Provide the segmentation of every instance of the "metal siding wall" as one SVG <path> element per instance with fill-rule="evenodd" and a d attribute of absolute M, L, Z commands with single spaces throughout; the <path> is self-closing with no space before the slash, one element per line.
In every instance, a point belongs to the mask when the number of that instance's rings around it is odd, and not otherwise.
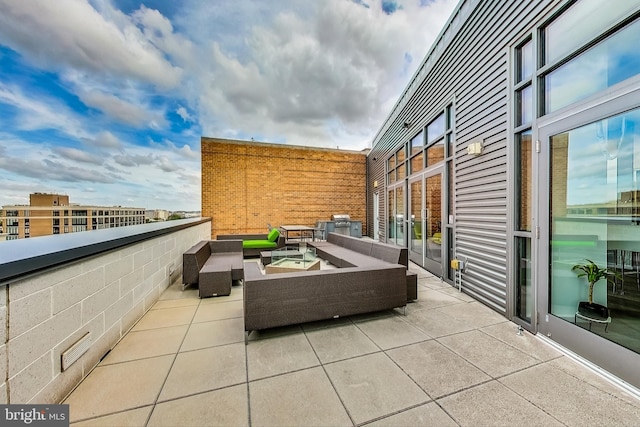
<path fill-rule="evenodd" d="M 388 129 L 375 140 L 369 157 L 370 179 L 385 183 L 384 168 L 386 159 L 401 144 L 405 142 L 438 113 L 448 100 L 455 98 L 455 147 L 454 186 L 455 244 L 456 256 L 468 258 L 469 263 L 463 278 L 463 287 L 474 297 L 503 314 L 507 314 L 508 229 L 507 182 L 508 176 L 507 143 L 511 138 L 508 133 L 508 116 L 512 110 L 510 103 L 508 58 L 510 46 L 531 29 L 544 13 L 561 0 L 542 0 L 538 2 L 502 0 L 470 1 L 477 5 L 447 46 Z M 484 140 L 484 153 L 477 158 L 466 155 L 466 146 L 474 139 Z M 387 202 L 386 188 L 379 184 L 381 217 L 385 217 Z M 406 121 L 412 124 L 410 129 L 403 129 L 401 124 Z M 380 223 L 386 238 L 386 218 Z"/>

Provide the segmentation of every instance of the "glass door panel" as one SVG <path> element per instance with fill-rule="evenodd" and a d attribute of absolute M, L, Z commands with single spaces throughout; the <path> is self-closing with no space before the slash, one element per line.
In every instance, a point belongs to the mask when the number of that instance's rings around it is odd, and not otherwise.
<path fill-rule="evenodd" d="M 390 243 L 395 243 L 395 227 L 396 229 L 395 222 L 395 190 L 389 190 L 387 194 L 388 195 L 387 200 L 388 228 L 387 226 L 387 241 Z"/>
<path fill-rule="evenodd" d="M 437 274 L 441 275 L 442 271 L 442 193 L 442 172 L 427 177 L 425 181 L 425 226 L 423 232 L 426 243 L 425 260 L 425 267 L 436 274 L 434 270 L 438 270 Z"/>
<path fill-rule="evenodd" d="M 423 207 L 424 202 L 423 197 L 424 178 L 420 178 L 409 183 L 410 190 L 409 195 L 410 221 L 411 237 L 409 240 L 409 255 L 411 260 L 421 265 L 423 264 L 424 249 L 424 237 L 423 230 L 424 226 Z"/>
<path fill-rule="evenodd" d="M 404 210 L 404 191 L 403 187 L 397 187 L 395 190 L 395 238 L 396 236 L 395 242 L 397 245 L 404 246 L 404 229 L 405 223 Z"/>
<path fill-rule="evenodd" d="M 541 188 L 549 192 L 541 195 L 537 213 L 542 220 L 538 256 L 539 289 L 537 296 L 541 316 L 538 331 L 615 374 L 624 376 L 637 386 L 640 382 L 640 373 L 626 368 L 640 363 L 640 204 L 640 184 L 639 179 L 640 161 L 640 108 L 604 117 L 606 110 L 598 118 L 595 109 L 540 128 L 539 138 L 543 145 L 539 168 Z M 574 266 L 592 263 L 612 273 L 609 280 L 605 277 L 590 285 L 586 277 L 580 276 Z"/>

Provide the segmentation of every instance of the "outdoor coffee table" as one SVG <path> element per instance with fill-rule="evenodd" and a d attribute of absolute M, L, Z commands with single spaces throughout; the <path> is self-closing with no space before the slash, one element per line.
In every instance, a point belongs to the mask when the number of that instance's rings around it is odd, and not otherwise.
<path fill-rule="evenodd" d="M 265 266 L 265 270 L 266 274 L 279 273 L 297 272 L 301 271 L 320 270 L 320 260 L 316 255 L 315 248 L 304 248 L 302 249 L 295 249 L 277 250 L 271 251 L 271 263 Z"/>

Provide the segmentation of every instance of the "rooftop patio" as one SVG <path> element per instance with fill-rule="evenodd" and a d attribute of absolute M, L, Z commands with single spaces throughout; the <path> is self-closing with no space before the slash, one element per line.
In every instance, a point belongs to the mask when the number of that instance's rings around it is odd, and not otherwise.
<path fill-rule="evenodd" d="M 235 284 L 229 297 L 198 299 L 196 289 L 182 290 L 180 284 L 169 287 L 157 302 L 64 402 L 70 404 L 71 425 L 158 426 L 324 425 L 337 426 L 365 425 L 560 425 L 637 426 L 640 415 L 640 400 L 527 332 L 518 336 L 515 324 L 413 264 L 409 268 L 418 272 L 418 300 L 408 305 L 406 313 L 396 310 L 251 333 L 248 345 L 244 344 L 242 286 Z"/>

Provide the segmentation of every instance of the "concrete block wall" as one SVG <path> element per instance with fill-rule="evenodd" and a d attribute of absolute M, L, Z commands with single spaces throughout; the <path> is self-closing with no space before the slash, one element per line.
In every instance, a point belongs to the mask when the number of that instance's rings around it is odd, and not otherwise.
<path fill-rule="evenodd" d="M 182 254 L 196 242 L 210 238 L 212 223 L 206 222 L 37 274 L 14 281 L 0 288 L 0 320 L 5 326 L 0 333 L 0 403 L 59 403 L 97 364 L 100 360 L 148 310 L 169 285 L 182 282 Z M 61 354 L 87 333 L 91 333 L 92 343 L 88 351 L 66 370 L 61 373 Z"/>
<path fill-rule="evenodd" d="M 238 141 L 210 138 L 201 138 L 202 168 L 202 216 L 212 217 L 212 239 L 219 234 L 250 233 L 266 233 L 268 223 L 275 227 L 282 225 L 315 225 L 317 220 L 330 220 L 332 214 L 349 214 L 353 220 L 363 221 L 363 230 L 366 230 L 366 153 L 352 151 Z"/>

